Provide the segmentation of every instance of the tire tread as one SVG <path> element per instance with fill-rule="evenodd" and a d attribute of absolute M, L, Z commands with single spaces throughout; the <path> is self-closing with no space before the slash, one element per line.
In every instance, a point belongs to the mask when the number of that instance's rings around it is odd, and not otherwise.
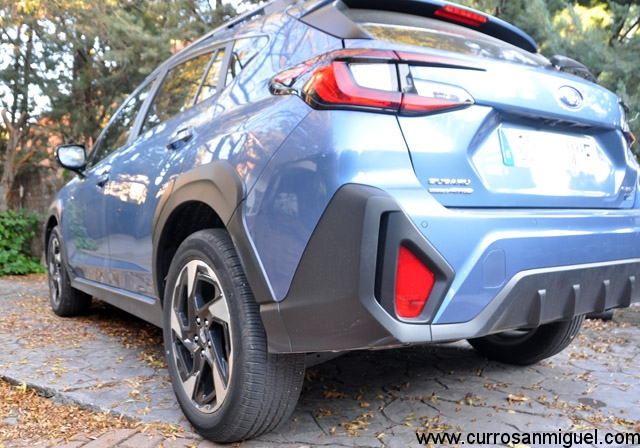
<path fill-rule="evenodd" d="M 185 414 L 194 426 L 203 436 L 216 442 L 226 443 L 249 439 L 271 431 L 288 418 L 295 408 L 301 390 L 304 377 L 305 356 L 296 354 L 277 355 L 268 353 L 266 335 L 259 313 L 259 308 L 254 298 L 230 236 L 224 229 L 210 229 L 193 233 L 179 248 L 174 260 L 180 259 L 181 254 L 194 249 L 201 250 L 211 258 L 219 256 L 230 279 L 233 292 L 232 297 L 242 311 L 238 316 L 243 340 L 241 356 L 244 362 L 239 366 L 243 371 L 240 399 L 228 409 L 229 415 L 223 418 L 225 424 L 209 425 L 206 421 L 191 420 L 192 412 L 178 399 Z"/>

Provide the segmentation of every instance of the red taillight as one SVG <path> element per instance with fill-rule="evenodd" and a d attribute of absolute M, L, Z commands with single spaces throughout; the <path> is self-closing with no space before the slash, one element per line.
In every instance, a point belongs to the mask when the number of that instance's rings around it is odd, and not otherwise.
<path fill-rule="evenodd" d="M 427 267 L 406 247 L 400 246 L 399 251 L 396 277 L 395 300 L 396 314 L 402 318 L 415 318 L 420 315 L 426 303 L 435 283 L 435 274 Z"/>
<path fill-rule="evenodd" d="M 450 5 L 446 5 L 434 12 L 436 16 L 451 20 L 457 22 L 476 27 L 478 27 L 484 24 L 488 21 L 487 17 L 472 11 Z"/>
<path fill-rule="evenodd" d="M 474 67 L 468 67 L 455 60 L 423 55 L 413 55 L 405 52 L 397 53 L 388 51 L 361 49 L 350 49 L 337 51 L 323 55 L 280 73 L 271 80 L 271 89 L 274 94 L 297 94 L 313 107 L 320 109 L 343 109 L 364 110 L 405 115 L 420 115 L 468 106 L 474 103 L 473 98 L 462 88 L 447 84 L 417 80 L 409 86 L 404 83 L 408 82 L 397 75 L 400 65 L 407 70 L 411 65 L 469 69 L 478 69 Z"/>
<path fill-rule="evenodd" d="M 396 91 L 387 91 L 362 87 L 357 84 L 351 75 L 347 63 L 334 61 L 328 65 L 318 68 L 309 79 L 302 90 L 305 95 L 321 105 L 329 105 L 338 106 L 342 105 L 377 108 L 388 110 L 398 110 L 401 99 L 401 93 Z"/>
<path fill-rule="evenodd" d="M 403 94 L 402 109 L 406 115 L 410 115 L 427 111 L 435 111 L 441 109 L 448 109 L 460 106 L 461 103 L 457 101 L 452 101 L 422 96 L 414 94 Z"/>

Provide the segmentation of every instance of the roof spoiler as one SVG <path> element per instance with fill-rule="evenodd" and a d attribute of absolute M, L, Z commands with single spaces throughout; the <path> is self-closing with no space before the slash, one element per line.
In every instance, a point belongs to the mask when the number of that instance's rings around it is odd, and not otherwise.
<path fill-rule="evenodd" d="M 475 30 L 516 46 L 532 53 L 537 53 L 538 47 L 534 40 L 526 33 L 518 28 L 500 19 L 473 9 L 449 2 L 434 0 L 327 0 L 316 5 L 301 18 L 306 23 L 317 28 L 321 28 L 339 38 L 352 38 L 357 35 L 356 31 L 342 22 L 341 26 L 333 25 L 325 18 L 331 15 L 335 18 L 337 14 L 330 14 L 347 8 L 360 9 L 371 9 L 384 11 L 404 13 L 443 21 L 455 24 Z M 326 29 L 327 25 L 331 29 Z"/>

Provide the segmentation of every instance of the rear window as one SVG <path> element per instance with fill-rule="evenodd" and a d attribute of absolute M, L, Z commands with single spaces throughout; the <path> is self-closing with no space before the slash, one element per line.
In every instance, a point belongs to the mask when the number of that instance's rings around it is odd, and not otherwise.
<path fill-rule="evenodd" d="M 459 53 L 467 55 L 517 63 L 538 66 L 545 66 L 549 64 L 546 58 L 538 54 L 531 53 L 503 41 L 470 29 L 437 20 L 399 13 L 352 9 L 344 12 L 361 28 L 378 40 L 421 47 L 425 47 Z"/>

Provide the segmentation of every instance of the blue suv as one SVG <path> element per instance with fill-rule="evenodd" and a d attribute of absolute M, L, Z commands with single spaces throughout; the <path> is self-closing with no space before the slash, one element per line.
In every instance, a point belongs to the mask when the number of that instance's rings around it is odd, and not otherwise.
<path fill-rule="evenodd" d="M 434 0 L 316 0 L 272 2 L 207 34 L 156 69 L 118 109 L 87 155 L 82 145 L 62 145 L 55 150 L 60 165 L 78 174 L 54 199 L 45 227 L 51 303 L 56 314 L 70 316 L 85 312 L 94 296 L 163 328 L 167 364 L 178 401 L 193 426 L 205 436 L 219 442 L 239 441 L 270 431 L 289 416 L 297 402 L 308 354 L 423 344 L 466 339 L 486 357 L 517 364 L 535 363 L 564 349 L 577 334 L 586 314 L 627 306 L 640 299 L 640 205 L 637 164 L 630 149 L 633 141 L 621 99 L 595 83 L 585 66 L 564 57 L 544 58 L 528 35 L 501 20 L 461 6 Z"/>

